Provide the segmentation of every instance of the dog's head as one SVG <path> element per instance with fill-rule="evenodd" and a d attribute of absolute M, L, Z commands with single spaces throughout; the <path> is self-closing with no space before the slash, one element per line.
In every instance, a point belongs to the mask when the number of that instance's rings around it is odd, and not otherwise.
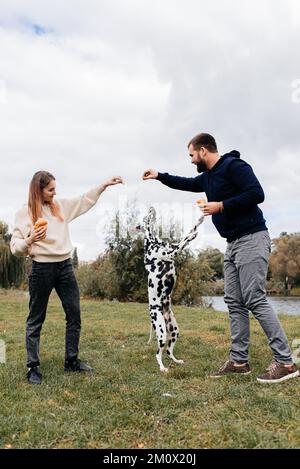
<path fill-rule="evenodd" d="M 155 224 L 156 218 L 156 211 L 154 207 L 150 207 L 148 213 L 148 215 L 143 218 L 143 222 L 142 223 L 137 225 L 136 227 L 136 231 L 142 232 L 144 233 L 148 227 L 149 229 L 154 222 Z"/>

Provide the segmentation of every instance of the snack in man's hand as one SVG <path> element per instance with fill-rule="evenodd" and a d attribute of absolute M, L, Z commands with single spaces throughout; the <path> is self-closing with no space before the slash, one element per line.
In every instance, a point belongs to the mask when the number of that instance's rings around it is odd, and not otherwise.
<path fill-rule="evenodd" d="M 196 201 L 197 205 L 202 212 L 204 213 L 204 206 L 207 202 L 208 201 L 204 198 L 200 198 L 202 199 L 199 199 Z"/>
<path fill-rule="evenodd" d="M 47 226 L 48 223 L 47 220 L 46 220 L 42 218 L 37 218 L 39 219 L 35 222 L 34 227 L 35 231 L 36 230 L 44 226 Z M 44 236 L 42 239 L 44 239 L 46 236 L 46 232 Z"/>
<path fill-rule="evenodd" d="M 206 203 L 206 199 L 199 199 L 195 202 L 200 206 L 202 206 Z"/>

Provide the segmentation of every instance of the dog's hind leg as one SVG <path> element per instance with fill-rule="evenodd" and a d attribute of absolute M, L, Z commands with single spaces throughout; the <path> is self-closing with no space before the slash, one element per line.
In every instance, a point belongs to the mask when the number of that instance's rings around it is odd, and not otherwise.
<path fill-rule="evenodd" d="M 168 368 L 167 368 L 163 365 L 162 358 L 162 354 L 164 347 L 166 343 L 166 337 L 167 337 L 165 320 L 163 316 L 162 311 L 156 311 L 155 315 L 155 319 L 153 323 L 155 325 L 155 329 L 157 338 L 158 347 L 157 351 L 156 356 L 157 361 L 160 368 L 160 371 L 164 372 L 168 372 Z M 152 319 L 153 317 L 153 312 L 152 314 Z"/>
<path fill-rule="evenodd" d="M 152 340 L 152 334 L 154 327 L 153 329 L 153 325 L 151 322 L 150 327 L 149 338 L 147 344 L 147 345 L 151 345 L 150 344 Z"/>
<path fill-rule="evenodd" d="M 175 344 L 178 338 L 179 334 L 179 330 L 178 325 L 176 321 L 175 316 L 172 310 L 170 308 L 169 312 L 169 316 L 167 324 L 167 328 L 169 336 L 168 346 L 167 351 L 168 356 L 176 363 L 178 364 L 182 364 L 185 362 L 182 360 L 180 360 L 175 357 L 173 352 Z"/>

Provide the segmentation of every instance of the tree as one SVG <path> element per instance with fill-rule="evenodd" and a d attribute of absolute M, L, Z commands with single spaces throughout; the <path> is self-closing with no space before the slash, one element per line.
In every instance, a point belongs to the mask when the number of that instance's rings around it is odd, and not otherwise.
<path fill-rule="evenodd" d="M 298 285 L 300 282 L 300 233 L 288 234 L 282 233 L 279 238 L 272 239 L 274 249 L 270 257 L 270 268 L 273 278 L 283 282 L 285 286 L 285 294 L 288 294 L 293 285 Z"/>
<path fill-rule="evenodd" d="M 79 268 L 78 267 L 79 262 L 78 258 L 77 247 L 75 247 L 72 254 L 72 263 L 75 269 Z"/>
<path fill-rule="evenodd" d="M 19 287 L 25 279 L 25 263 L 26 265 L 25 257 L 17 257 L 12 255 L 11 253 L 9 244 L 11 239 L 11 234 L 9 233 L 8 226 L 5 222 L 0 221 L 0 287 L 4 288 L 15 287 Z"/>
<path fill-rule="evenodd" d="M 185 249 L 177 258 L 176 262 L 177 280 L 172 299 L 173 304 L 183 304 L 189 306 L 202 304 L 202 296 L 209 293 L 208 289 L 209 283 L 213 275 L 213 271 L 209 266 L 207 262 L 200 260 L 194 255 L 190 249 Z"/>
<path fill-rule="evenodd" d="M 212 271 L 212 276 L 211 280 L 215 280 L 223 278 L 223 265 L 224 257 L 223 253 L 216 248 L 207 248 L 207 249 L 200 251 L 198 255 L 198 259 L 200 262 L 208 265 Z"/>

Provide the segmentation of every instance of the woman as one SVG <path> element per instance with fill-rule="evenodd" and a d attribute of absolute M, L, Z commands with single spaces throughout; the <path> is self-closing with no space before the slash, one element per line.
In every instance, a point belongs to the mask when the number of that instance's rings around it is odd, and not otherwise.
<path fill-rule="evenodd" d="M 85 213 L 95 205 L 102 192 L 109 186 L 124 182 L 121 177 L 115 177 L 82 195 L 71 199 L 54 199 L 56 192 L 56 184 L 55 177 L 47 171 L 38 171 L 34 175 L 30 184 L 28 202 L 16 213 L 15 224 L 10 244 L 12 253 L 17 256 L 28 255 L 32 258 L 32 270 L 29 276 L 29 313 L 26 324 L 27 365 L 28 369 L 27 378 L 30 384 L 41 384 L 39 353 L 40 332 L 45 319 L 49 296 L 54 287 L 62 303 L 66 317 L 66 328 L 65 371 L 93 371 L 90 367 L 78 359 L 78 347 L 81 327 L 79 291 L 71 260 L 72 245 L 70 239 L 68 225 L 72 220 Z M 34 226 L 39 217 L 47 220 L 47 225 L 36 229 Z"/>

